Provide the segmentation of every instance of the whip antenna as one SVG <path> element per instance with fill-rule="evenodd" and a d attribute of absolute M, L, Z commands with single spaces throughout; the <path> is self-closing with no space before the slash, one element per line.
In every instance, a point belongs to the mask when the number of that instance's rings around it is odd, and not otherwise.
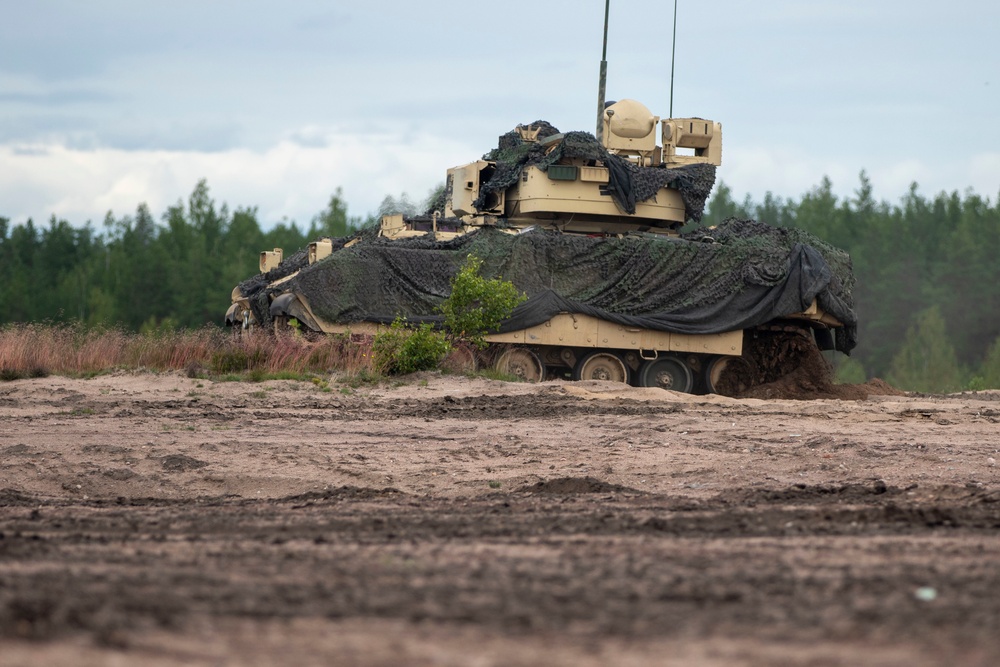
<path fill-rule="evenodd" d="M 673 99 L 674 77 L 674 69 L 676 46 L 677 9 L 677 0 L 675 0 L 674 5 L 673 28 L 671 67 L 670 92 L 669 107 L 669 117 L 673 119 Z"/>
<path fill-rule="evenodd" d="M 596 133 L 597 141 L 603 141 L 603 115 L 605 100 L 605 93 L 607 70 L 607 60 L 606 62 L 608 23 L 610 0 L 606 0 L 602 57 L 600 67 L 597 118 Z"/>

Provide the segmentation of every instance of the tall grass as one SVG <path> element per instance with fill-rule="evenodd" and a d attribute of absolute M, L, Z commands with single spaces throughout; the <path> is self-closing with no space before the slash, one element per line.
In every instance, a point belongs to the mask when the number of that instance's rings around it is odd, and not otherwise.
<path fill-rule="evenodd" d="M 342 371 L 351 374 L 375 372 L 370 338 L 361 336 L 330 336 L 312 340 L 296 334 L 276 335 L 260 332 L 249 333 L 233 332 L 211 327 L 194 330 L 171 330 L 137 334 L 118 329 L 89 329 L 76 325 L 38 324 L 8 324 L 0 328 L 0 380 L 50 375 L 89 375 L 119 370 L 185 371 L 192 375 L 204 374 L 277 373 L 315 373 Z"/>

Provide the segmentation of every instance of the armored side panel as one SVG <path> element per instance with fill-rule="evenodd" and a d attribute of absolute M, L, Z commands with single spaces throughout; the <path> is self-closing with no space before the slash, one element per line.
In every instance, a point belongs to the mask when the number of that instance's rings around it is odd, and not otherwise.
<path fill-rule="evenodd" d="M 609 172 L 607 167 L 579 165 L 552 165 L 546 172 L 537 167 L 526 167 L 522 172 L 520 180 L 506 193 L 506 218 L 522 227 L 531 224 L 562 230 L 589 233 L 621 233 L 631 231 L 669 231 L 685 221 L 686 211 L 680 191 L 662 188 L 653 199 L 636 203 L 634 214 L 626 214 L 608 193 Z"/>
<path fill-rule="evenodd" d="M 260 254 L 259 268 L 261 273 L 265 273 L 279 266 L 283 260 L 283 252 L 281 248 L 276 248 L 272 251 L 262 251 Z"/>
<path fill-rule="evenodd" d="M 488 182 L 492 177 L 495 170 L 495 163 L 480 160 L 475 162 L 453 168 L 448 171 L 448 176 L 451 186 L 451 194 L 450 207 L 444 212 L 447 217 L 463 217 L 479 215 L 502 215 L 504 210 L 504 191 L 495 192 L 477 207 L 475 204 L 481 195 L 481 184 Z"/>

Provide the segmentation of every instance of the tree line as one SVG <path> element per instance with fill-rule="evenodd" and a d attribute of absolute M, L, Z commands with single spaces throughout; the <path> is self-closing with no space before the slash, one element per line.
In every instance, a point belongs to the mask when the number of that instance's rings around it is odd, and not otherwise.
<path fill-rule="evenodd" d="M 121 326 L 138 331 L 159 328 L 193 328 L 220 321 L 230 301 L 230 289 L 257 272 L 259 251 L 280 246 L 290 253 L 320 236 L 345 236 L 363 221 L 350 219 L 339 188 L 325 209 L 316 215 L 306 229 L 293 222 L 282 221 L 263 231 L 256 208 L 237 208 L 231 212 L 226 204 L 217 206 L 204 179 L 197 184 L 187 201 L 170 206 L 157 221 L 146 204 L 139 204 L 134 215 L 115 216 L 109 211 L 99 229 L 88 223 L 79 227 L 52 216 L 46 225 L 37 225 L 31 220 L 13 226 L 8 219 L 0 218 L 0 322 L 79 322 L 89 326 Z"/>
<path fill-rule="evenodd" d="M 843 381 L 858 381 L 877 376 L 909 391 L 954 391 L 962 389 L 1000 388 L 1000 198 L 994 203 L 972 191 L 940 193 L 930 198 L 921 195 L 915 182 L 897 205 L 875 200 L 870 180 L 863 171 L 853 197 L 837 198 L 828 177 L 798 200 L 778 198 L 768 192 L 762 201 L 735 201 L 729 188 L 720 183 L 713 193 L 703 224 L 712 225 L 730 217 L 753 218 L 774 225 L 801 228 L 850 253 L 856 279 L 854 298 L 859 320 L 859 344 L 849 360 L 840 359 L 838 374 Z"/>
<path fill-rule="evenodd" d="M 863 172 L 853 197 L 837 198 L 829 178 L 797 200 L 781 199 L 767 192 L 762 201 L 736 201 L 725 183 L 718 183 L 701 224 L 712 225 L 731 217 L 752 218 L 778 226 L 795 226 L 851 253 L 857 282 L 853 293 L 859 318 L 859 345 L 849 359 L 838 359 L 838 376 L 846 382 L 880 376 L 902 388 L 919 391 L 949 391 L 1000 386 L 1000 199 L 995 204 L 971 191 L 922 196 L 915 183 L 897 205 L 875 200 L 870 180 Z M 414 212 L 418 208 L 405 194 L 397 198 L 387 196 L 377 213 L 365 218 L 350 217 L 339 188 L 306 228 L 285 220 L 263 230 L 256 207 L 234 209 L 215 203 L 205 180 L 198 183 L 186 202 L 179 201 L 156 218 L 144 203 L 133 214 L 116 217 L 109 212 L 99 228 L 89 223 L 80 226 L 52 216 L 46 226 L 0 218 L 0 323 L 35 322 L 79 322 L 86 326 L 120 326 L 137 331 L 165 328 L 192 328 L 221 323 L 233 287 L 256 272 L 260 250 L 282 246 L 289 253 L 320 236 L 343 236 L 389 212 Z"/>

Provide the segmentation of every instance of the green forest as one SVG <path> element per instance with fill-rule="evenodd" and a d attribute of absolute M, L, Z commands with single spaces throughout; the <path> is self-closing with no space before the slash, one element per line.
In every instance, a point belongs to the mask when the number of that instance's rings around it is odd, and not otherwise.
<path fill-rule="evenodd" d="M 828 178 L 796 201 L 766 194 L 762 201 L 736 201 L 725 183 L 717 183 L 703 225 L 714 225 L 729 217 L 752 218 L 774 225 L 799 227 L 851 253 L 857 282 L 854 293 L 860 324 L 860 344 L 850 357 L 834 356 L 839 380 L 853 383 L 878 376 L 905 390 L 932 392 L 1000 388 L 1000 205 L 971 191 L 923 196 L 915 183 L 898 203 L 875 200 L 869 178 L 862 172 L 852 198 L 837 198 Z M 46 224 L 0 218 L 0 325 L 27 322 L 77 323 L 94 327 L 118 326 L 137 331 L 221 325 L 234 286 L 256 272 L 260 250 L 281 247 L 290 252 L 321 236 L 342 236 L 377 219 L 377 214 L 351 218 L 339 188 L 305 228 L 286 222 L 262 226 L 257 209 L 216 204 L 204 179 L 195 186 L 187 202 L 180 201 L 157 216 L 141 203 L 133 214 L 117 217 L 109 212 L 99 227 L 51 217 Z M 386 198 L 379 212 L 412 212 L 414 205 L 405 195 Z"/>

